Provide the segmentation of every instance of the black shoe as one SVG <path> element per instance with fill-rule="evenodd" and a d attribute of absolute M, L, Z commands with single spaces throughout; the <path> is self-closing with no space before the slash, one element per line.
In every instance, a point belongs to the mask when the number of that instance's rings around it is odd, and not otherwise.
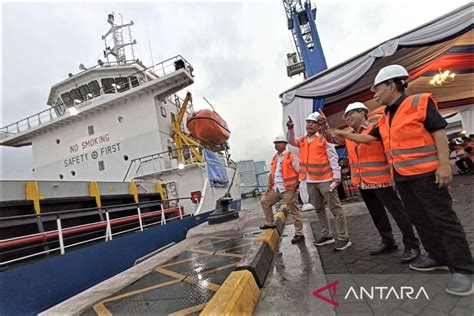
<path fill-rule="evenodd" d="M 258 227 L 263 230 L 268 229 L 272 229 L 277 227 L 275 225 L 271 225 L 263 224 L 265 225 Z"/>
<path fill-rule="evenodd" d="M 399 247 L 395 244 L 388 245 L 384 243 L 382 243 L 377 249 L 370 251 L 370 254 L 373 255 L 378 255 L 392 252 L 397 250 L 398 248 Z"/>
<path fill-rule="evenodd" d="M 400 259 L 401 262 L 403 263 L 407 263 L 419 257 L 420 253 L 420 249 L 406 249 Z"/>
<path fill-rule="evenodd" d="M 303 241 L 304 241 L 305 237 L 302 235 L 296 235 L 292 238 L 291 243 L 293 244 Z"/>
<path fill-rule="evenodd" d="M 419 258 L 414 262 L 409 265 L 409 266 L 412 270 L 425 272 L 429 271 L 440 270 L 448 270 L 448 267 L 444 264 L 438 262 L 428 256 L 424 256 L 426 257 Z"/>
<path fill-rule="evenodd" d="M 312 243 L 316 246 L 320 246 L 335 243 L 335 241 L 333 237 L 328 237 L 322 236 L 316 241 Z"/>
<path fill-rule="evenodd" d="M 471 275 L 466 274 L 454 273 L 450 275 L 450 276 L 446 290 L 446 292 L 452 294 L 452 295 L 463 296 L 468 296 L 474 294 L 474 287 L 472 283 L 471 276 Z"/>
<path fill-rule="evenodd" d="M 352 245 L 352 242 L 348 239 L 344 240 L 336 240 L 334 250 L 339 251 L 345 250 L 346 249 Z"/>

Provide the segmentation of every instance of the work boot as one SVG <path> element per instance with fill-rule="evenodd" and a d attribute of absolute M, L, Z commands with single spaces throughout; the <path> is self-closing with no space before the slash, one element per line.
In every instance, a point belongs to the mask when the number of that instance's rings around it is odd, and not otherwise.
<path fill-rule="evenodd" d="M 292 238 L 291 243 L 293 244 L 303 241 L 304 241 L 305 237 L 302 235 L 296 235 Z"/>
<path fill-rule="evenodd" d="M 462 296 L 466 296 L 470 295 L 474 293 L 474 288 L 472 283 L 471 276 L 467 274 L 453 273 L 450 276 L 446 290 L 446 292 L 451 294 L 453 295 Z"/>
<path fill-rule="evenodd" d="M 397 250 L 398 248 L 399 247 L 395 244 L 393 244 L 387 245 L 389 244 L 382 243 L 378 248 L 371 251 L 370 252 L 371 255 L 379 255 L 392 252 Z"/>
<path fill-rule="evenodd" d="M 413 270 L 424 272 L 432 271 L 437 270 L 448 270 L 448 267 L 444 264 L 440 263 L 426 255 L 427 256 L 417 259 L 416 261 L 409 265 L 409 267 Z"/>
<path fill-rule="evenodd" d="M 403 263 L 407 263 L 419 257 L 420 253 L 420 248 L 416 249 L 410 248 L 412 249 L 406 249 L 400 259 L 401 262 Z"/>
<path fill-rule="evenodd" d="M 352 245 L 352 242 L 348 239 L 344 240 L 336 240 L 335 245 L 335 246 L 334 250 L 341 251 L 346 249 Z"/>
<path fill-rule="evenodd" d="M 265 225 L 260 226 L 259 228 L 263 230 L 267 229 L 271 229 L 276 228 L 276 225 L 272 224 L 274 225 L 263 224 Z"/>
<path fill-rule="evenodd" d="M 320 246 L 335 243 L 335 241 L 333 237 L 328 237 L 322 236 L 316 241 L 312 243 L 316 246 Z"/>

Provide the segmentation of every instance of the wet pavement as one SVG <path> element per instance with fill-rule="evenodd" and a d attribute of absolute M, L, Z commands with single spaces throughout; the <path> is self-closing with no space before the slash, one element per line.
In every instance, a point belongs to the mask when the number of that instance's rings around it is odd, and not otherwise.
<path fill-rule="evenodd" d="M 359 202 L 344 205 L 353 246 L 342 252 L 335 252 L 330 245 L 318 248 L 313 245 L 313 241 L 320 234 L 315 211 L 303 212 L 305 241 L 294 246 L 290 241 L 294 233 L 291 215 L 288 219 L 255 311 L 256 315 L 446 315 L 474 315 L 474 297 L 458 298 L 445 293 L 447 273 L 421 273 L 410 270 L 408 266 L 398 262 L 402 251 L 380 256 L 369 256 L 369 249 L 378 245 L 380 239 L 364 204 Z M 263 224 L 263 215 L 259 207 L 258 198 L 247 201 L 245 215 L 247 219 L 244 228 L 234 235 L 214 235 L 198 241 L 187 240 L 188 244 L 148 268 L 148 273 L 136 277 L 125 287 L 121 286 L 112 291 L 85 311 L 81 315 L 198 315 L 251 246 L 259 232 L 258 226 Z M 455 177 L 452 193 L 455 208 L 464 227 L 472 250 L 474 238 L 474 224 L 472 210 L 472 199 L 474 191 L 474 177 Z M 395 237 L 401 247 L 401 233 L 392 221 Z M 406 292 L 410 288 L 414 291 L 413 298 L 407 297 Z M 95 295 L 92 290 L 88 296 Z M 422 286 L 424 292 L 419 293 Z M 403 286 L 406 291 L 401 293 Z M 360 292 L 362 288 L 367 292 Z"/>
<path fill-rule="evenodd" d="M 403 250 L 400 231 L 390 216 L 393 231 L 399 246 L 399 250 L 393 253 L 376 256 L 369 256 L 369 250 L 377 247 L 380 242 L 380 238 L 369 214 L 348 217 L 348 226 L 353 246 L 341 252 L 334 251 L 332 245 L 317 247 L 320 257 L 327 284 L 337 282 L 337 291 L 335 296 L 330 296 L 328 291 L 321 293 L 331 298 L 340 305 L 333 308 L 337 315 L 357 314 L 364 315 L 474 315 L 474 296 L 460 298 L 446 293 L 445 289 L 448 278 L 448 273 L 443 271 L 425 272 L 417 272 L 410 269 L 407 264 L 400 263 L 399 259 Z M 474 194 L 474 176 L 456 176 L 452 184 L 451 193 L 453 200 L 453 206 L 464 228 L 472 252 L 474 252 L 474 226 L 472 202 Z M 423 287 L 428 295 L 421 295 L 416 299 L 397 299 L 394 292 L 386 299 L 386 294 L 392 287 L 399 292 L 402 286 L 411 287 L 417 292 Z M 346 295 L 351 286 L 358 291 L 362 287 L 368 290 L 374 289 L 375 293 L 373 299 L 365 295 L 362 299 L 360 293 Z M 311 222 L 314 235 L 319 237 L 319 223 Z M 381 297 L 376 287 L 387 287 Z"/>
<path fill-rule="evenodd" d="M 109 297 L 102 300 L 80 315 L 145 315 L 150 314 L 157 315 L 170 314 L 183 315 L 197 313 L 202 310 L 241 259 L 243 254 L 249 249 L 255 239 L 255 235 L 248 236 L 216 237 L 203 239 L 193 247 L 184 251 L 167 262 L 154 268 L 153 271 Z"/>

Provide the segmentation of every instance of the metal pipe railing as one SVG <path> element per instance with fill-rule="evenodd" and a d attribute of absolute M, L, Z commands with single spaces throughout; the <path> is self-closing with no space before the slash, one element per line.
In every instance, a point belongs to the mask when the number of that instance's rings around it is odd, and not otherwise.
<path fill-rule="evenodd" d="M 111 241 L 114 236 L 137 230 L 142 231 L 146 227 L 154 225 L 166 225 L 166 221 L 177 220 L 183 218 L 183 210 L 179 203 L 179 199 L 170 199 L 164 201 L 178 201 L 178 207 L 164 209 L 161 203 L 160 206 L 161 210 L 149 212 L 142 214 L 139 210 L 140 206 L 137 206 L 138 214 L 114 219 L 110 219 L 109 215 L 110 211 L 106 210 L 106 220 L 89 224 L 79 225 L 67 228 L 63 228 L 60 216 L 57 217 L 56 222 L 57 229 L 43 233 L 33 234 L 2 240 L 0 240 L 0 249 L 12 246 L 11 242 L 19 242 L 22 244 L 31 244 L 31 241 L 37 241 L 38 237 L 43 243 L 59 242 L 59 247 L 42 251 L 5 261 L 0 262 L 0 267 L 23 260 L 45 254 L 49 254 L 52 252 L 59 251 L 61 255 L 65 254 L 66 249 L 78 245 L 99 240 Z M 86 235 L 104 228 L 106 227 L 104 236 L 92 238 L 69 245 L 65 245 L 65 241 L 67 235 L 71 235 L 71 238 L 81 237 L 76 233 L 84 231 Z M 117 232 L 112 232 L 112 227 L 132 223 L 138 219 L 139 226 Z M 147 224 L 143 224 L 143 220 L 156 218 L 159 215 L 161 220 L 152 222 Z M 170 213 L 175 213 L 178 211 L 179 215 L 166 219 L 165 214 Z M 24 250 L 26 248 L 19 248 L 10 250 L 2 253 Z M 37 246 L 39 245 L 25 246 L 28 248 Z"/>
<path fill-rule="evenodd" d="M 132 81 L 136 79 L 137 86 L 141 86 L 140 79 L 146 82 L 152 81 L 171 73 L 180 70 L 175 68 L 174 61 L 182 60 L 184 65 L 184 69 L 191 73 L 193 68 L 191 64 L 184 58 L 180 55 L 176 55 L 176 56 L 169 58 L 154 65 L 136 72 L 126 77 L 124 77 L 128 85 L 122 88 L 127 88 L 121 91 L 122 87 L 114 83 L 113 90 L 104 90 L 104 87 L 99 86 L 99 89 L 96 89 L 89 92 L 87 96 L 83 96 L 77 105 L 90 101 L 95 98 L 104 96 L 106 94 L 123 92 L 133 88 Z M 9 137 L 50 122 L 64 115 L 66 103 L 61 97 L 63 104 L 57 104 L 50 108 L 8 125 L 0 128 L 0 139 Z M 76 105 L 73 99 L 69 107 L 73 107 Z M 136 77 L 142 73 L 142 78 L 138 78 Z M 57 113 L 63 113 L 60 115 Z"/>
<path fill-rule="evenodd" d="M 178 148 L 148 155 L 132 159 L 130 162 L 124 177 L 122 181 L 126 182 L 132 170 L 135 169 L 135 173 L 137 173 L 141 166 L 146 163 L 151 161 L 153 162 L 159 159 L 163 159 L 167 155 L 171 159 L 177 159 L 177 152 L 185 149 L 194 148 L 198 149 L 202 147 L 198 146 L 192 146 L 185 146 L 187 147 Z M 167 168 L 161 168 L 155 171 L 162 171 Z M 192 153 L 190 151 L 189 155 L 192 157 Z"/>

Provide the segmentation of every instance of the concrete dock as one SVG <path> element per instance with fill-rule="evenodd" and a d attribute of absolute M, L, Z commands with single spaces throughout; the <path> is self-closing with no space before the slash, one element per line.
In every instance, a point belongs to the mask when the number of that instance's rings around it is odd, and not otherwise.
<path fill-rule="evenodd" d="M 333 251 L 333 244 L 316 248 L 312 243 L 319 236 L 319 225 L 314 211 L 303 213 L 305 242 L 293 245 L 290 241 L 294 233 L 290 215 L 273 256 L 273 260 L 264 284 L 259 291 L 254 313 L 258 315 L 460 315 L 474 315 L 474 296 L 459 298 L 446 293 L 447 272 L 420 273 L 410 270 L 406 264 L 400 263 L 398 259 L 403 249 L 399 229 L 391 222 L 400 251 L 380 256 L 369 256 L 369 250 L 380 244 L 380 238 L 363 202 L 356 202 L 343 205 L 348 217 L 348 227 L 353 246 L 341 252 Z M 42 313 L 41 315 L 147 315 L 179 315 L 200 314 L 257 239 L 260 233 L 258 226 L 263 223 L 263 216 L 256 200 L 248 200 L 240 219 L 226 224 L 211 235 L 208 227 L 199 227 L 187 239 L 138 265 Z M 454 207 L 463 225 L 472 251 L 474 246 L 474 225 L 472 203 L 474 188 L 474 176 L 456 176 L 451 189 Z M 400 295 L 403 287 L 416 291 L 413 295 Z M 362 287 L 365 291 L 360 296 Z"/>

